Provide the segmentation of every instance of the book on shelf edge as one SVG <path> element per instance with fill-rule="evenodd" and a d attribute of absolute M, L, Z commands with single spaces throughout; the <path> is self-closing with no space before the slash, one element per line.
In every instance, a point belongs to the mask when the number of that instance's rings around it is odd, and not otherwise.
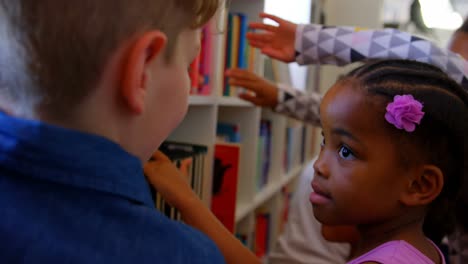
<path fill-rule="evenodd" d="M 239 173 L 240 155 L 240 145 L 231 143 L 220 143 L 215 144 L 213 178 L 212 193 L 211 210 L 227 229 L 233 233 L 235 228 L 235 217 L 237 194 L 237 189 Z"/>
<path fill-rule="evenodd" d="M 203 185 L 204 165 L 207 152 L 207 146 L 167 141 L 160 146 L 160 151 L 170 158 L 173 163 L 187 179 L 195 193 L 200 196 L 203 194 Z M 181 214 L 177 209 L 169 205 L 158 192 L 158 191 L 151 187 L 152 196 L 156 209 L 169 218 L 175 220 L 181 220 Z"/>

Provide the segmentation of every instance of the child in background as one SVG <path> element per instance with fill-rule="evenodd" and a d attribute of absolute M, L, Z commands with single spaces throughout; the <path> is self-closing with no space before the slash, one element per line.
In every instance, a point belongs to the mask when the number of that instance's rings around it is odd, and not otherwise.
<path fill-rule="evenodd" d="M 65 0 L 0 0 L 0 243 L 0 263 L 185 263 L 225 263 L 222 254 L 213 242 L 202 233 L 181 223 L 171 221 L 156 211 L 142 167 L 154 151 L 183 118 L 187 109 L 189 82 L 187 68 L 199 51 L 200 43 L 200 28 L 213 16 L 219 5 L 219 0 Z"/>

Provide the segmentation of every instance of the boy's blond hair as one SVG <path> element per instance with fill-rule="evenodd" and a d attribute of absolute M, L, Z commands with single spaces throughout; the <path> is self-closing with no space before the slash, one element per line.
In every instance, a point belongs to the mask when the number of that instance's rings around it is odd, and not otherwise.
<path fill-rule="evenodd" d="M 167 59 L 170 60 L 179 34 L 185 29 L 201 27 L 216 13 L 220 0 L 0 0 L 0 108 L 6 108 L 16 112 L 37 110 L 46 114 L 56 116 L 61 114 L 63 119 L 88 95 L 92 92 L 103 72 L 104 67 L 113 52 L 126 41 L 142 32 L 153 29 L 161 30 L 168 35 Z"/>

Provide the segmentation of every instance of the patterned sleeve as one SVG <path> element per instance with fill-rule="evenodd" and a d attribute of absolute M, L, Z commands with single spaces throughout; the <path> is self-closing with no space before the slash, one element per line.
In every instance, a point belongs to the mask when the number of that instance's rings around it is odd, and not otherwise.
<path fill-rule="evenodd" d="M 468 89 L 468 62 L 459 55 L 441 48 L 429 41 L 395 29 L 372 30 L 350 27 L 336 27 L 311 24 L 298 26 L 296 34 L 296 61 L 300 64 L 318 64 L 345 65 L 350 63 L 372 59 L 408 59 L 428 63 L 439 67 L 465 88 Z M 321 98 L 319 94 L 308 94 L 283 86 L 279 93 L 279 103 L 274 110 L 279 113 L 285 114 L 289 116 L 319 126 L 319 107 Z"/>
<path fill-rule="evenodd" d="M 440 48 L 432 42 L 410 34 L 394 29 L 371 30 L 359 28 L 347 27 L 334 27 L 312 24 L 306 25 L 299 25 L 296 34 L 296 49 L 297 53 L 296 60 L 299 64 L 322 64 L 343 65 L 359 61 L 364 61 L 370 59 L 404 59 L 415 60 L 431 64 L 440 68 L 464 87 L 468 89 L 468 61 L 464 60 L 461 56 L 446 49 Z"/>
<path fill-rule="evenodd" d="M 318 126 L 320 125 L 319 112 L 319 108 L 321 100 L 321 95 L 317 93 L 305 93 L 301 91 L 287 86 L 283 84 L 278 84 L 279 91 L 278 96 L 278 105 L 274 109 L 274 111 L 305 122 Z"/>

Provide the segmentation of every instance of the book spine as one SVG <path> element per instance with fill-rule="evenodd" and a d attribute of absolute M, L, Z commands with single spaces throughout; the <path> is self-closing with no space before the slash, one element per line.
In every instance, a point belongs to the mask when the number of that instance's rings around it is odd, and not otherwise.
<path fill-rule="evenodd" d="M 199 88 L 199 72 L 200 58 L 200 54 L 199 54 L 190 65 L 189 70 L 189 74 L 191 82 L 191 86 L 190 93 L 193 94 L 198 94 Z"/>
<path fill-rule="evenodd" d="M 202 80 L 200 89 L 199 94 L 204 95 L 211 95 L 211 76 L 212 53 L 213 33 L 211 30 L 211 25 L 208 25 L 203 28 L 202 43 L 201 59 L 200 68 L 200 77 Z"/>
<path fill-rule="evenodd" d="M 233 14 L 229 12 L 227 19 L 227 30 L 226 39 L 225 60 L 225 69 L 230 69 L 232 64 L 232 57 L 233 35 Z M 226 76 L 224 79 L 224 87 L 222 95 L 225 96 L 229 96 L 230 90 L 229 80 Z"/>

